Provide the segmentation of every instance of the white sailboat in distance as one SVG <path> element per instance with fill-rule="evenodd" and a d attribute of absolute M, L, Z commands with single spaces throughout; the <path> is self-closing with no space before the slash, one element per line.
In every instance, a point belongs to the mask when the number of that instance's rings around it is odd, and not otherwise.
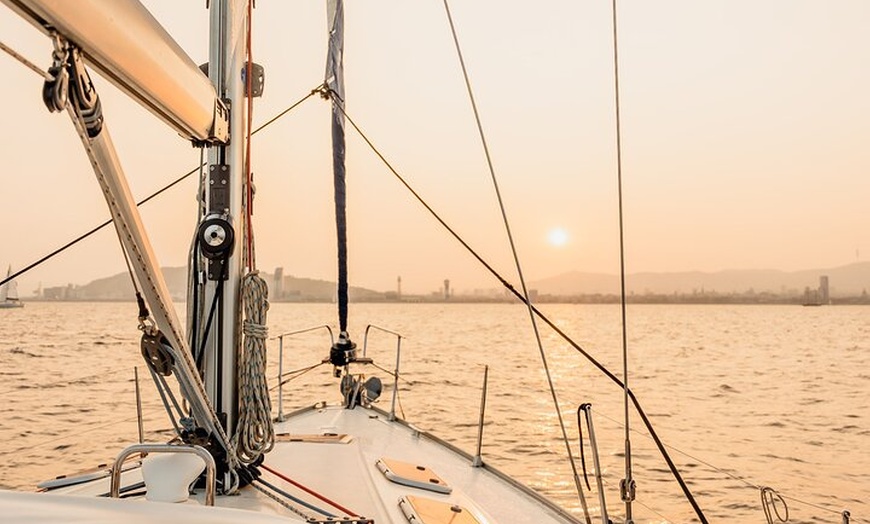
<path fill-rule="evenodd" d="M 17 282 L 13 279 L 8 278 L 12 275 L 12 268 L 10 264 L 7 271 L 6 280 L 0 287 L 0 309 L 17 308 L 23 307 L 24 303 L 20 299 L 18 293 Z"/>

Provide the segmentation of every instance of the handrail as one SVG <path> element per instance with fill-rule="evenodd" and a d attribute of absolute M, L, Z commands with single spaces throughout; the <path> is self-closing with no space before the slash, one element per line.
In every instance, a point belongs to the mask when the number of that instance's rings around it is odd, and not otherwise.
<path fill-rule="evenodd" d="M 283 333 L 271 338 L 279 340 L 279 349 L 278 372 L 277 381 L 278 379 L 278 409 L 277 422 L 284 422 L 283 405 L 283 345 L 284 337 L 288 337 L 315 331 L 321 329 L 325 329 L 329 332 L 330 340 L 330 347 L 335 344 L 333 332 L 329 325 L 320 325 L 312 327 Z"/>
<path fill-rule="evenodd" d="M 396 362 L 393 374 L 394 380 L 389 418 L 390 422 L 396 420 L 396 412 L 395 414 L 398 392 L 400 363 L 401 341 L 404 336 L 396 332 L 375 325 L 369 324 L 366 328 L 364 336 L 363 349 L 363 358 L 367 357 L 366 356 L 368 337 L 370 330 L 374 329 L 397 337 Z"/>
<path fill-rule="evenodd" d="M 369 332 L 372 328 L 379 331 L 396 336 L 400 339 L 406 337 L 396 332 L 377 326 L 378 325 L 369 324 L 366 328 L 364 336 L 363 349 L 363 357 L 366 357 L 367 344 Z"/>
<path fill-rule="evenodd" d="M 120 476 L 123 462 L 131 455 L 138 453 L 142 454 L 153 453 L 183 453 L 196 454 L 205 462 L 206 470 L 206 486 L 205 505 L 214 506 L 216 486 L 216 467 L 214 459 L 210 453 L 200 446 L 194 445 L 145 444 L 135 444 L 126 448 L 119 454 L 114 463 L 111 472 L 110 498 L 120 498 Z"/>
<path fill-rule="evenodd" d="M 311 327 L 299 330 L 287 332 L 271 337 L 273 339 L 280 339 L 284 337 L 292 336 L 305 333 L 314 331 L 320 329 L 325 329 L 329 332 L 331 340 L 332 340 L 334 344 L 334 338 L 332 330 L 329 325 L 320 325 Z"/>

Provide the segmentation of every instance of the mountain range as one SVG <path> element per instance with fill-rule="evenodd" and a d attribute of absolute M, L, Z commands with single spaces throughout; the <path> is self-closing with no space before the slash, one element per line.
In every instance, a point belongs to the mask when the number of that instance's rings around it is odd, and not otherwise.
<path fill-rule="evenodd" d="M 828 276 L 831 296 L 857 296 L 870 289 L 870 262 L 859 262 L 839 267 L 789 272 L 776 270 L 729 270 L 714 272 L 635 273 L 626 276 L 626 291 L 636 294 L 680 294 L 713 293 L 724 294 L 753 292 L 783 295 L 803 295 L 807 288 L 815 290 L 820 286 L 820 277 Z M 565 296 L 599 294 L 619 294 L 619 276 L 575 271 L 536 281 L 529 285 L 543 295 Z"/>
<path fill-rule="evenodd" d="M 626 276 L 626 289 L 629 294 L 692 295 L 767 293 L 783 296 L 803 296 L 806 289 L 817 290 L 820 285 L 820 277 L 828 276 L 831 297 L 858 297 L 870 290 L 870 262 L 859 262 L 841 267 L 790 272 L 774 270 L 730 270 L 715 272 L 634 273 Z M 528 288 L 536 290 L 538 296 L 565 297 L 585 295 L 617 295 L 619 291 L 619 277 L 615 275 L 574 271 L 531 282 Z M 270 287 L 270 297 L 274 300 L 307 301 L 332 301 L 335 294 L 336 284 L 330 281 L 289 276 L 284 276 L 279 286 L 274 274 L 262 273 Z M 83 300 L 129 300 L 133 294 L 129 274 L 120 273 L 113 276 L 95 280 L 85 285 L 57 289 L 63 291 L 62 295 L 46 293 L 45 298 L 63 298 Z M 171 296 L 182 300 L 186 294 L 186 269 L 181 267 L 162 268 Z M 356 301 L 395 299 L 395 294 L 358 287 L 350 287 L 351 299 Z"/>

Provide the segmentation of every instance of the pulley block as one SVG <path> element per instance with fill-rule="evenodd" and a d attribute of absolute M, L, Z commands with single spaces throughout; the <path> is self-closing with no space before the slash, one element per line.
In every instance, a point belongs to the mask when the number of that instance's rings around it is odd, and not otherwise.
<path fill-rule="evenodd" d="M 140 345 L 142 354 L 146 362 L 153 371 L 162 376 L 167 376 L 171 375 L 174 364 L 174 359 L 171 353 L 171 347 L 167 339 L 158 330 L 155 334 L 143 333 Z"/>

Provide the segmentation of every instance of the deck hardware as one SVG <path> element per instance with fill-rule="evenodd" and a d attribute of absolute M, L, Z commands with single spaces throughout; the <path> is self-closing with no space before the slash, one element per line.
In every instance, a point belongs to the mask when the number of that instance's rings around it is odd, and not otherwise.
<path fill-rule="evenodd" d="M 388 480 L 394 483 L 443 494 L 448 494 L 452 492 L 452 488 L 442 479 L 428 467 L 386 458 L 380 458 L 375 464 L 376 466 Z"/>
<path fill-rule="evenodd" d="M 760 490 L 761 501 L 767 524 L 774 524 L 774 516 L 780 522 L 787 522 L 789 519 L 788 507 L 782 495 L 772 488 L 763 485 Z M 780 513 L 780 505 L 782 508 L 782 513 Z"/>
<path fill-rule="evenodd" d="M 583 445 L 582 438 L 582 429 L 581 412 L 585 414 L 586 424 L 589 436 L 589 442 L 592 453 L 597 488 L 601 510 L 601 518 L 602 524 L 609 524 L 605 494 L 597 443 L 592 418 L 591 403 L 583 403 L 578 408 L 578 431 L 580 435 L 580 440 L 581 458 Z"/>
<path fill-rule="evenodd" d="M 140 444 L 144 443 L 144 425 L 142 407 L 139 378 L 138 371 L 138 367 L 134 367 L 134 373 L 135 391 L 137 414 L 137 423 L 139 443 Z"/>
<path fill-rule="evenodd" d="M 400 373 L 400 364 L 401 342 L 404 337 L 399 333 L 370 324 L 366 327 L 363 344 L 363 357 L 366 358 L 368 337 L 370 330 L 373 329 L 389 334 L 393 335 L 397 338 L 396 355 L 396 361 L 395 368 L 393 372 L 393 387 L 390 412 L 388 418 L 389 421 L 396 421 L 396 408 L 398 392 L 398 385 Z"/>
<path fill-rule="evenodd" d="M 488 385 L 488 365 L 486 365 L 484 369 L 484 375 L 480 406 L 477 443 L 476 454 L 472 461 L 472 467 L 481 467 L 483 464 L 481 452 L 482 450 L 482 444 L 484 424 L 485 416 L 486 400 Z"/>
<path fill-rule="evenodd" d="M 124 462 L 131 454 L 164 453 L 186 453 L 198 455 L 204 462 L 206 467 L 206 486 L 205 505 L 214 506 L 216 486 L 215 478 L 216 474 L 216 468 L 214 459 L 210 453 L 200 446 L 157 444 L 136 444 L 127 447 L 117 457 L 112 467 L 110 490 L 110 497 L 119 499 L 120 491 L 120 476 Z"/>
<path fill-rule="evenodd" d="M 157 374 L 164 377 L 171 375 L 175 362 L 172 354 L 172 350 L 167 339 L 159 330 L 155 333 L 143 332 L 140 345 L 142 354 L 149 367 Z"/>
<path fill-rule="evenodd" d="M 334 338 L 332 330 L 329 325 L 320 325 L 314 327 L 283 333 L 277 336 L 279 343 L 278 374 L 277 378 L 278 384 L 278 410 L 277 421 L 282 423 L 285 419 L 283 411 L 283 386 L 285 381 L 283 375 L 284 338 L 293 336 L 321 329 L 326 329 L 330 335 L 331 344 L 334 344 Z M 313 407 L 318 408 L 320 402 Z"/>
<path fill-rule="evenodd" d="M 485 521 L 480 520 L 468 509 L 453 503 L 408 495 L 399 498 L 399 506 L 409 523 L 417 524 L 481 524 Z"/>

